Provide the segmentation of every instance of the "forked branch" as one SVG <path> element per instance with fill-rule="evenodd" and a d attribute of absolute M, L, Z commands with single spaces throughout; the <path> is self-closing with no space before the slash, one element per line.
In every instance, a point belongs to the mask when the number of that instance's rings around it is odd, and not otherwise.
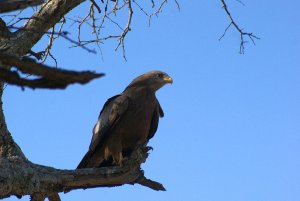
<path fill-rule="evenodd" d="M 227 7 L 227 3 L 226 5 L 225 0 L 221 0 L 222 6 L 224 9 L 230 21 L 229 25 L 227 26 L 222 35 L 219 39 L 219 41 L 225 36 L 229 28 L 230 28 L 232 24 L 236 30 L 240 33 L 240 48 L 239 52 L 240 54 L 244 54 L 245 48 L 245 43 L 249 42 L 245 40 L 245 37 L 251 38 L 250 39 L 255 46 L 255 39 L 259 40 L 260 38 L 254 35 L 253 33 L 249 32 L 244 32 L 236 23 L 232 16 Z"/>

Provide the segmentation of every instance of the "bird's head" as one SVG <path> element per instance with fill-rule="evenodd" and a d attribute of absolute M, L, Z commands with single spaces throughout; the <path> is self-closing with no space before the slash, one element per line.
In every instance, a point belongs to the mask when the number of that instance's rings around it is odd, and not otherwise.
<path fill-rule="evenodd" d="M 156 91 L 166 84 L 169 83 L 173 83 L 173 79 L 167 74 L 165 72 L 159 71 L 151 71 L 149 72 L 148 72 L 139 76 L 133 80 L 127 88 L 129 87 L 136 86 L 145 86 L 149 88 L 153 91 L 155 92 Z"/>

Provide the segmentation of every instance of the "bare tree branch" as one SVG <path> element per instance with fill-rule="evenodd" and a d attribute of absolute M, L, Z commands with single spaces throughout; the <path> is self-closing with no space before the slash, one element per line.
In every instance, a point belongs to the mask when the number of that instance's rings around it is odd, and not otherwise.
<path fill-rule="evenodd" d="M 131 22 L 133 14 L 132 6 L 131 4 L 131 0 L 128 0 L 128 20 L 125 28 L 123 32 L 119 38 L 118 41 L 119 41 L 117 46 L 116 49 L 116 51 L 121 44 L 122 47 L 123 53 L 123 57 L 126 61 L 127 59 L 126 60 L 125 48 L 124 41 L 127 34 L 131 29 L 130 26 L 131 26 Z"/>
<path fill-rule="evenodd" d="M 38 11 L 25 23 L 21 29 L 13 33 L 9 39 L 0 41 L 0 50 L 1 48 L 1 44 L 5 44 L 5 47 L 10 47 L 4 52 L 9 55 L 13 55 L 18 57 L 23 55 L 30 51 L 30 50 L 50 28 L 60 21 L 61 18 L 72 9 L 84 1 L 85 0 L 51 0 L 42 5 Z"/>
<path fill-rule="evenodd" d="M 83 47 L 93 43 L 96 43 L 99 47 L 99 43 L 103 43 L 105 40 L 112 39 L 117 39 L 117 45 L 115 49 L 116 51 L 120 47 L 122 47 L 123 58 L 126 60 L 125 44 L 125 38 L 131 29 L 131 23 L 133 16 L 133 7 L 132 3 L 138 7 L 145 15 L 149 17 L 149 24 L 153 15 L 157 15 L 162 11 L 163 7 L 167 2 L 167 0 L 163 0 L 159 5 L 159 6 L 155 11 L 150 14 L 147 13 L 143 7 L 138 4 L 136 0 L 125 0 L 120 5 L 118 0 L 114 0 L 114 4 L 110 10 L 108 8 L 110 4 L 109 0 L 102 1 L 104 8 L 101 9 L 99 5 L 96 6 L 92 0 L 89 12 L 87 15 L 80 20 L 74 22 L 78 23 L 78 44 L 71 47 Z M 107 21 L 111 23 L 121 30 L 121 34 L 117 34 L 105 35 L 101 34 L 101 31 L 104 27 L 105 22 Z M 124 10 L 122 9 L 127 8 L 127 23 L 124 25 L 119 24 L 118 22 L 114 20 L 111 16 L 113 14 L 115 15 L 117 11 Z M 81 39 L 81 30 L 83 25 L 88 24 L 92 29 L 92 33 L 96 35 L 94 39 L 84 40 Z M 96 24 L 97 19 L 93 10 L 94 7 L 96 7 L 99 13 L 102 12 L 101 20 L 100 25 Z M 174 0 L 179 10 L 180 10 L 179 3 L 175 0 Z M 155 7 L 153 0 L 153 8 Z"/>
<path fill-rule="evenodd" d="M 244 6 L 246 5 L 240 0 L 236 0 L 237 2 Z"/>
<path fill-rule="evenodd" d="M 166 190 L 162 184 L 157 182 L 150 179 L 148 179 L 144 177 L 143 177 L 137 180 L 138 185 L 139 184 L 150 188 L 157 191 L 166 191 Z"/>
<path fill-rule="evenodd" d="M 247 43 L 247 41 L 245 41 L 245 36 L 249 38 L 255 46 L 255 39 L 259 40 L 260 38 L 256 36 L 252 33 L 248 32 L 244 32 L 236 23 L 232 17 L 232 16 L 229 11 L 225 2 L 225 0 L 221 0 L 222 6 L 224 9 L 230 21 L 230 23 L 226 28 L 224 32 L 220 38 L 219 37 L 219 42 L 226 34 L 226 33 L 232 24 L 234 26 L 236 30 L 240 33 L 240 51 L 239 49 L 240 54 L 244 54 L 245 48 L 245 43 Z M 239 1 L 237 2 L 242 2 L 240 1 Z"/>
<path fill-rule="evenodd" d="M 115 49 L 116 51 L 120 46 L 122 47 L 123 57 L 126 61 L 125 46 L 124 41 L 127 34 L 131 29 L 130 27 L 133 15 L 133 9 L 131 4 L 132 0 L 127 0 L 121 5 L 118 4 L 118 0 L 114 1 L 114 4 L 111 10 L 108 10 L 109 0 L 107 0 L 104 2 L 104 7 L 102 10 L 99 5 L 92 1 L 90 7 L 88 14 L 79 21 L 73 21 L 78 23 L 78 44 L 71 47 L 84 47 L 90 44 L 95 43 L 98 45 L 104 41 L 110 39 L 118 39 L 117 45 Z M 127 5 L 128 13 L 127 21 L 126 25 L 122 26 L 111 18 L 110 15 L 116 13 L 116 11 L 119 11 L 126 7 Z M 100 37 L 102 29 L 103 29 L 105 24 L 107 20 L 113 24 L 121 30 L 120 34 L 105 36 Z M 81 40 L 81 30 L 83 25 L 88 24 L 92 28 L 92 32 L 95 36 L 95 39 L 85 40 Z M 100 14 L 103 10 L 99 25 L 95 24 L 98 19 L 95 15 L 94 6 Z M 91 23 L 89 22 L 91 19 Z"/>
<path fill-rule="evenodd" d="M 1 71 L 0 78 L 1 80 L 13 85 L 22 86 L 20 87 L 40 88 L 63 89 L 67 87 L 68 85 L 76 83 L 85 84 L 93 79 L 98 78 L 105 75 L 101 73 L 95 73 L 88 71 L 79 72 L 75 71 L 65 70 L 62 69 L 49 67 L 45 65 L 37 63 L 31 60 L 20 60 L 14 57 L 0 54 L 0 61 L 3 65 L 14 66 L 23 73 L 37 76 L 40 78 L 34 79 L 30 79 L 22 78 L 16 71 L 12 71 L 4 68 L 0 68 L 0 73 Z"/>
<path fill-rule="evenodd" d="M 9 12 L 17 10 L 26 8 L 27 7 L 40 5 L 40 4 L 44 3 L 44 0 L 0 0 L 0 13 Z"/>
<path fill-rule="evenodd" d="M 44 62 L 46 58 L 45 59 L 46 55 L 45 55 L 48 51 L 48 55 L 49 53 L 51 48 L 49 47 L 52 47 L 53 40 L 58 38 L 60 37 L 68 41 L 73 44 L 76 44 L 73 46 L 77 46 L 80 47 L 84 50 L 90 53 L 94 54 L 98 53 L 93 49 L 91 49 L 81 45 L 80 44 L 78 41 L 74 40 L 68 36 L 70 33 L 62 30 L 62 25 L 59 30 L 60 31 L 54 31 L 52 28 L 51 31 L 44 32 L 40 32 L 49 35 L 49 42 L 47 46 L 44 51 L 42 51 L 37 54 L 30 50 L 27 53 L 33 56 L 39 60 L 43 59 L 42 63 Z M 16 26 L 9 25 L 11 26 L 7 26 L 6 28 L 18 30 L 26 30 L 26 28 L 14 27 Z M 1 17 L 0 19 L 0 24 L 1 22 Z M 1 34 L 0 32 L 0 36 L 1 38 Z M 1 31 L 1 26 L 0 29 Z M 30 31 L 32 30 L 27 30 Z M 64 21 L 63 23 L 65 23 Z"/>
<path fill-rule="evenodd" d="M 124 1 L 116 0 L 111 1 L 109 0 L 102 0 L 98 2 L 91 0 L 90 8 L 87 14 L 83 18 L 79 17 L 75 20 L 71 18 L 74 23 L 78 23 L 78 36 L 76 41 L 68 37 L 65 31 L 62 31 L 62 28 L 68 18 L 61 17 L 63 21 L 59 22 L 58 14 L 52 11 L 55 9 L 61 11 L 65 9 L 69 10 L 66 5 L 72 6 L 80 3 L 85 0 L 75 0 L 70 3 L 66 0 L 66 2 L 59 0 L 51 0 L 42 5 L 38 12 L 30 18 L 17 18 L 17 15 L 12 18 L 17 20 L 7 27 L 19 30 L 14 35 L 7 45 L 10 46 L 13 40 L 13 44 L 17 43 L 23 43 L 18 50 L 18 55 L 23 55 L 31 50 L 24 47 L 28 47 L 30 42 L 36 38 L 39 38 L 41 34 L 46 33 L 49 37 L 49 41 L 44 51 L 42 63 L 47 59 L 48 55 L 55 61 L 56 61 L 51 52 L 51 48 L 55 39 L 61 37 L 74 44 L 70 47 L 80 47 L 91 53 L 96 53 L 96 51 L 88 48 L 88 44 L 96 44 L 101 53 L 101 46 L 105 40 L 112 39 L 116 39 L 117 42 L 115 50 L 118 50 L 121 46 L 124 59 L 126 60 L 125 45 L 125 38 L 131 29 L 131 23 L 133 16 L 133 7 L 132 3 L 135 3 L 141 10 L 145 10 L 134 0 L 122 0 Z M 84 26 L 91 27 L 95 39 L 85 39 L 81 38 L 81 31 Z M 112 34 L 104 35 L 102 29 L 110 23 L 114 25 L 122 31 L 120 33 L 112 31 Z M 114 19 L 117 12 L 126 11 L 127 8 L 127 22 L 123 24 Z M 152 16 L 161 12 L 163 7 L 167 2 L 167 0 L 162 0 L 158 7 L 151 14 L 147 14 L 149 18 L 149 23 Z M 26 19 L 28 22 L 22 27 L 16 27 L 14 24 Z M 58 31 L 54 29 L 55 23 L 51 22 L 55 19 L 57 23 L 62 23 Z M 18 39 L 26 35 L 27 34 L 31 35 L 25 40 L 20 41 Z M 179 10 L 180 8 L 178 2 L 174 0 Z M 43 22 L 44 17 L 51 20 Z M 13 55 L 14 53 L 7 52 L 8 54 Z M 18 41 L 14 41 L 14 37 L 18 40 Z M 154 1 L 152 1 L 153 7 L 154 5 Z M 41 27 L 38 29 L 34 27 Z M 47 30 L 52 29 L 50 32 Z"/>
<path fill-rule="evenodd" d="M 138 3 L 137 2 L 136 0 L 132 0 L 133 3 L 139 8 L 141 12 L 147 16 L 148 16 L 149 20 L 148 18 L 149 27 L 151 24 L 151 20 L 153 16 L 159 17 L 158 16 L 158 14 L 162 12 L 164 6 L 167 4 L 168 0 L 164 0 L 159 4 L 158 8 L 151 13 L 146 12 L 144 8 Z M 177 0 L 174 0 L 174 1 L 176 5 L 178 10 L 180 11 L 180 6 Z M 153 9 L 155 8 L 155 4 L 153 0 L 150 2 L 152 3 L 152 7 Z"/>

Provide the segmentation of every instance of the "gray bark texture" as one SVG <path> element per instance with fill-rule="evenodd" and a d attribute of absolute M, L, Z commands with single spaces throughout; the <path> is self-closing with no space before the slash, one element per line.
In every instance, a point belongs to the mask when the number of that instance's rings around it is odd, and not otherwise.
<path fill-rule="evenodd" d="M 14 11 L 19 9 L 23 9 L 30 6 L 34 6 L 42 4 L 45 1 L 43 0 L 0 0 L 0 13 L 9 12 Z"/>
<path fill-rule="evenodd" d="M 31 200 L 44 200 L 47 196 L 51 201 L 60 200 L 57 192 L 68 192 L 72 190 L 83 188 L 108 187 L 119 186 L 125 184 L 133 184 L 137 183 L 146 186 L 155 190 L 165 190 L 163 186 L 159 183 L 145 178 L 140 166 L 145 161 L 148 156 L 146 147 L 140 147 L 124 162 L 124 166 L 120 167 L 108 167 L 73 170 L 61 170 L 32 163 L 25 156 L 20 148 L 14 141 L 6 125 L 2 104 L 2 98 L 4 82 L 5 79 L 0 77 L 0 199 L 15 195 L 20 198 L 24 195 L 31 195 Z M 31 49 L 51 27 L 53 27 L 64 15 L 84 1 L 85 0 L 50 0 L 42 6 L 22 28 L 15 32 L 10 32 L 6 26 L 4 21 L 0 18 L 0 54 L 8 57 L 0 59 L 0 68 L 4 72 L 12 66 L 4 62 L 9 58 L 19 58 L 31 50 Z M 18 62 L 13 59 L 10 61 Z"/>

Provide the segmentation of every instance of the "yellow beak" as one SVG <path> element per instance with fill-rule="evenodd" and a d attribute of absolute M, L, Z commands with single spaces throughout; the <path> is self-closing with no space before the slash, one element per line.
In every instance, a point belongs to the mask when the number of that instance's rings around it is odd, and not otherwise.
<path fill-rule="evenodd" d="M 173 83 L 173 79 L 171 77 L 167 76 L 163 78 L 166 83 L 171 83 L 172 84 Z"/>

